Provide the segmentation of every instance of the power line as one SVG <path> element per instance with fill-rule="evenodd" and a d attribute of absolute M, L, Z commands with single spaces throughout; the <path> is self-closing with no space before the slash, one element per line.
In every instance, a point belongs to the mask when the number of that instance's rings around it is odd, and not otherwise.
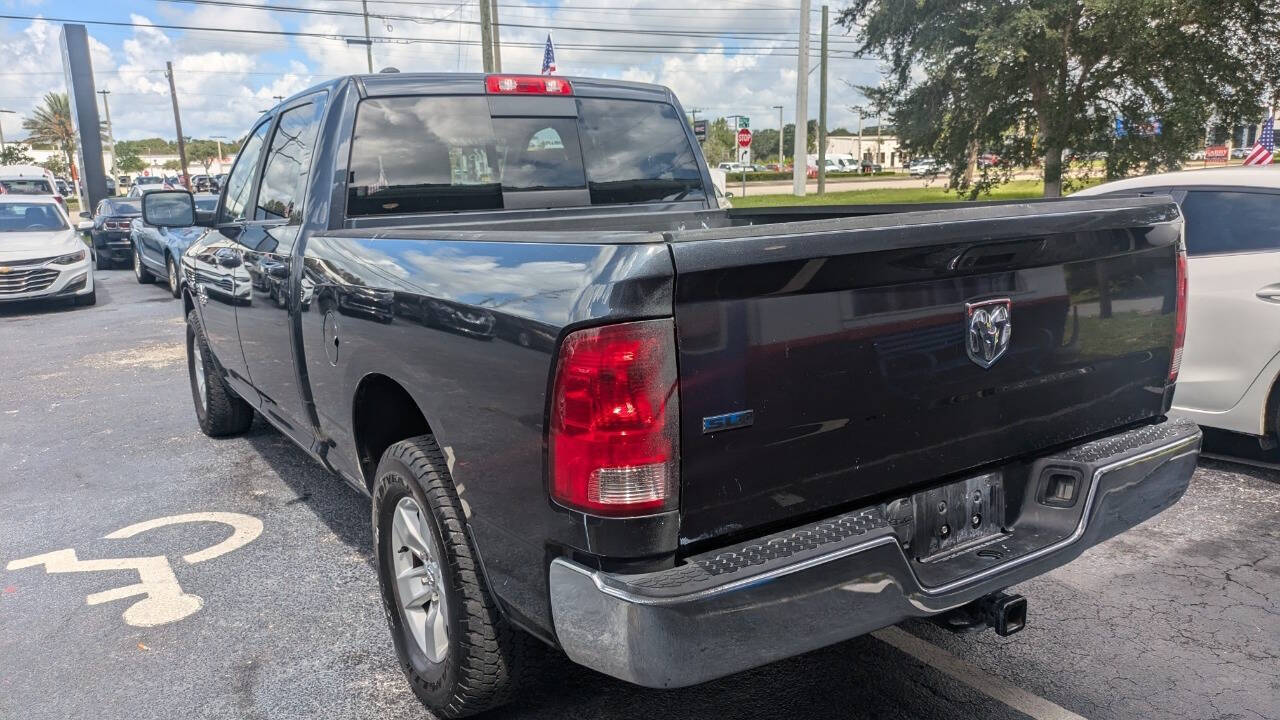
<path fill-rule="evenodd" d="M 778 36 L 791 37 L 794 33 L 772 30 L 709 30 L 703 31 L 691 30 L 643 29 L 577 26 L 540 23 L 521 23 L 506 21 L 503 26 L 541 30 L 556 30 L 662 36 L 667 37 L 707 37 L 755 40 Z M 299 13 L 325 16 L 363 18 L 365 14 L 361 11 L 313 8 L 285 5 L 264 6 L 233 0 L 160 0 L 170 3 L 241 8 L 267 12 Z M 442 23 L 479 25 L 481 21 L 454 19 L 446 16 L 438 18 L 397 15 L 369 12 L 368 17 L 427 25 Z"/>

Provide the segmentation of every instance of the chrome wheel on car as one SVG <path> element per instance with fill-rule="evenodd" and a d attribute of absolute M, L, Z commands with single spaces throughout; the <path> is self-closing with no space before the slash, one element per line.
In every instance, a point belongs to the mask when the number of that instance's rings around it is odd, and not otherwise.
<path fill-rule="evenodd" d="M 409 633 L 427 659 L 434 663 L 440 663 L 448 652 L 448 631 L 446 610 L 442 596 L 444 592 L 444 576 L 430 538 L 431 531 L 423 512 L 413 497 L 407 496 L 400 499 L 394 511 L 391 530 L 391 558 L 395 579 L 394 592 Z"/>
<path fill-rule="evenodd" d="M 172 258 L 169 258 L 167 265 L 169 286 L 172 294 L 176 297 L 179 295 L 179 276 L 174 262 Z"/>
<path fill-rule="evenodd" d="M 136 278 L 140 280 L 142 279 L 142 267 L 139 252 L 135 249 L 133 256 L 133 268 Z"/>
<path fill-rule="evenodd" d="M 192 368 L 196 386 L 198 400 L 202 409 L 207 409 L 207 388 L 206 375 L 202 351 L 201 351 L 199 339 L 197 338 L 191 342 L 192 362 Z"/>

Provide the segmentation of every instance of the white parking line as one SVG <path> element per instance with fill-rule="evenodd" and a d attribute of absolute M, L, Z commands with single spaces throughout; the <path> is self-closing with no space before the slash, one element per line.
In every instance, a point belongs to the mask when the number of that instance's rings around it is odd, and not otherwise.
<path fill-rule="evenodd" d="M 1036 720 L 1085 720 L 1082 716 L 977 668 L 940 648 L 896 627 L 891 627 L 872 632 L 873 636 L 884 642 L 978 691 Z"/>

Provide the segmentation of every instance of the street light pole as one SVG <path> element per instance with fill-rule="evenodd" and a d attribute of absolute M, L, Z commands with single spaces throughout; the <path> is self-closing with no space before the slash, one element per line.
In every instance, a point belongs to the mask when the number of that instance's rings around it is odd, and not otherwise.
<path fill-rule="evenodd" d="M 222 135 L 212 135 L 211 138 L 214 139 L 217 144 L 218 158 L 218 170 L 220 174 L 224 171 L 223 158 L 223 153 L 221 139 L 226 139 L 226 136 Z"/>
<path fill-rule="evenodd" d="M 3 152 L 5 148 L 5 143 L 4 139 L 3 132 L 2 122 L 0 122 L 0 152 Z M 16 114 L 14 111 L 7 109 L 0 109 L 0 114 Z"/>
<path fill-rule="evenodd" d="M 103 97 L 104 112 L 107 127 L 108 143 L 112 158 L 110 172 L 113 177 L 116 173 L 116 158 L 114 146 L 114 139 L 112 126 L 109 109 L 108 96 L 111 91 L 106 88 L 97 92 Z"/>
<path fill-rule="evenodd" d="M 779 159 L 778 166 L 779 172 L 784 171 L 785 165 L 784 159 L 783 136 L 784 121 L 783 114 L 783 105 L 778 105 L 776 106 L 772 106 L 773 109 L 777 109 L 779 112 Z"/>

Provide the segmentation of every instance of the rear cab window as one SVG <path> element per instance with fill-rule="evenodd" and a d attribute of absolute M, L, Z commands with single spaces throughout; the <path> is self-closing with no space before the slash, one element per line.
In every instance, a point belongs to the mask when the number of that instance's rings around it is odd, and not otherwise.
<path fill-rule="evenodd" d="M 380 96 L 360 102 L 351 151 L 347 204 L 347 216 L 473 211 L 538 206 L 510 203 L 522 193 L 557 191 L 555 206 L 611 205 L 705 199 L 699 163 L 687 136 L 683 119 L 671 104 L 651 101 L 574 98 L 576 117 L 493 116 L 487 96 Z"/>
<path fill-rule="evenodd" d="M 55 193 L 48 180 L 38 179 L 13 179 L 11 180 L 0 180 L 0 185 L 7 194 L 24 195 L 51 195 Z"/>

